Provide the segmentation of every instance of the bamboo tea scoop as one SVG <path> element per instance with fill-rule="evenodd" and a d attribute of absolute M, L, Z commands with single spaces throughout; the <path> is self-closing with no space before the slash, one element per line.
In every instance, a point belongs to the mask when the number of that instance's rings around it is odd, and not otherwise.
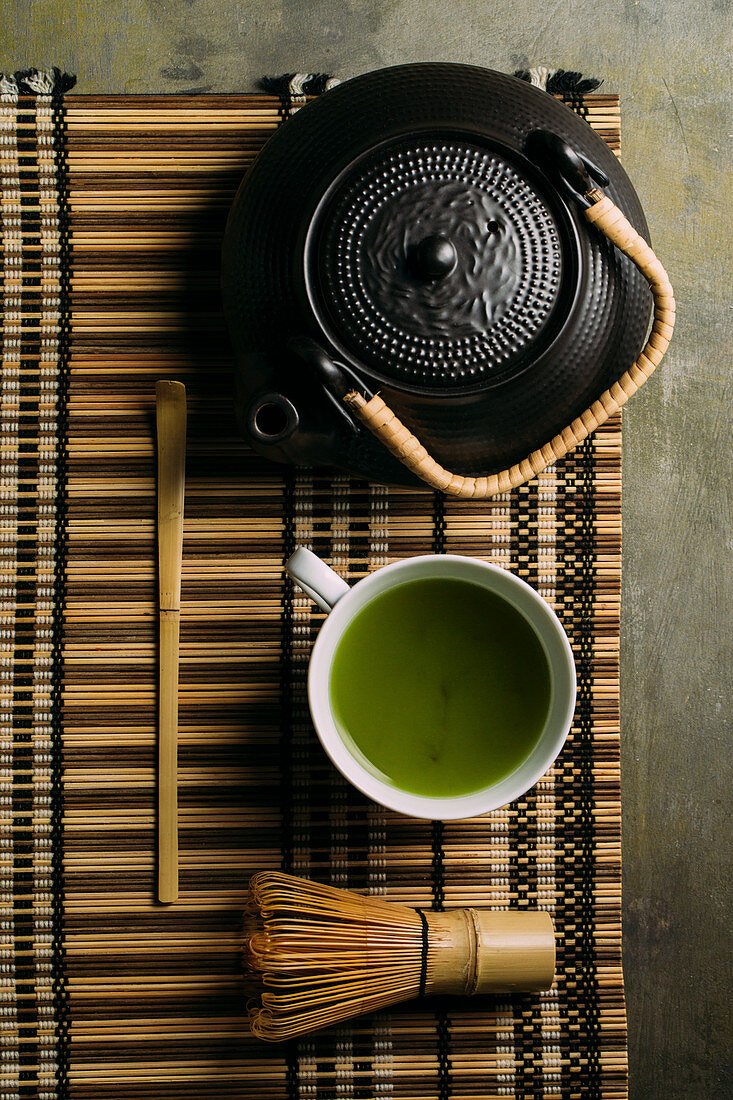
<path fill-rule="evenodd" d="M 427 993 L 467 995 L 545 990 L 553 984 L 555 964 L 554 928 L 550 915 L 542 911 L 467 908 L 430 913 L 275 872 L 263 872 L 252 878 L 245 919 L 245 963 L 254 986 L 248 1008 L 251 1032 L 268 1042 L 287 1039 Z"/>
<path fill-rule="evenodd" d="M 159 703 L 158 726 L 158 871 L 157 894 L 160 902 L 171 903 L 178 897 L 177 753 L 179 636 L 185 470 L 186 422 L 186 405 L 185 386 L 175 381 L 159 381 L 156 385 L 158 570 L 159 608 Z"/>

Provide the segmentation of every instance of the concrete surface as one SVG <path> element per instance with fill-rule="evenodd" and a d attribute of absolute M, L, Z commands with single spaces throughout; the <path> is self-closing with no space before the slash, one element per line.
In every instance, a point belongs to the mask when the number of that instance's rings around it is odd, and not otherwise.
<path fill-rule="evenodd" d="M 678 331 L 664 365 L 626 412 L 624 454 L 623 752 L 625 948 L 632 1100 L 730 1097 L 733 1093 L 730 1060 L 730 968 L 726 894 L 730 873 L 730 769 L 731 625 L 730 405 L 733 394 L 728 350 L 733 342 L 726 262 L 731 252 L 731 207 L 724 183 L 730 160 L 731 102 L 731 21 L 728 0 L 522 0 L 346 0 L 340 4 L 319 0 L 119 0 L 110 3 L 61 0 L 4 0 L 0 68 L 56 64 L 78 75 L 78 92 L 251 91 L 259 74 L 306 69 L 347 77 L 378 66 L 417 60 L 469 61 L 506 71 L 542 62 L 605 77 L 605 88 L 622 96 L 624 161 L 645 206 L 655 244 L 670 273 L 679 303 Z"/>

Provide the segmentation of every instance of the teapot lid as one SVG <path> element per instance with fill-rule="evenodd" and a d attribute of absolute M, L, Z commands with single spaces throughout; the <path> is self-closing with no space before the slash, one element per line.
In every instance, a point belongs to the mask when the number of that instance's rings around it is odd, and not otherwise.
<path fill-rule="evenodd" d="M 550 341 L 562 319 L 572 240 L 554 202 L 540 191 L 529 170 L 498 145 L 445 131 L 413 134 L 377 146 L 342 172 L 317 210 L 306 243 L 306 276 L 311 307 L 332 343 L 347 358 L 388 381 L 433 389 L 496 384 L 518 375 Z"/>

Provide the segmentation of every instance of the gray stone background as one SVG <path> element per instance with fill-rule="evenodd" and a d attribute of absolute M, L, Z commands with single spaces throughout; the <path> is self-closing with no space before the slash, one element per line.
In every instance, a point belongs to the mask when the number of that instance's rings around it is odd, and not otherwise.
<path fill-rule="evenodd" d="M 733 1097 L 730 1055 L 730 948 L 726 915 L 731 864 L 730 829 L 731 518 L 729 410 L 733 393 L 728 357 L 733 337 L 727 263 L 731 250 L 731 204 L 728 196 L 731 122 L 731 21 L 728 0 L 383 0 L 116 0 L 3 0 L 0 69 L 56 64 L 78 75 L 77 91 L 104 93 L 249 91 L 259 76 L 297 70 L 328 71 L 343 78 L 377 67 L 416 60 L 466 61 L 505 71 L 540 63 L 604 77 L 604 89 L 622 95 L 623 160 L 645 207 L 655 246 L 670 274 L 678 299 L 678 327 L 665 363 L 626 410 L 624 433 L 624 560 L 622 674 L 625 958 L 632 1100 Z"/>

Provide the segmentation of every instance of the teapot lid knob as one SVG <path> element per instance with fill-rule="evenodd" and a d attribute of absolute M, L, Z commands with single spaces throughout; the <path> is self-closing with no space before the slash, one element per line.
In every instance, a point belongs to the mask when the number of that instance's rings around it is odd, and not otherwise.
<path fill-rule="evenodd" d="M 414 257 L 414 271 L 420 279 L 426 282 L 444 278 L 454 270 L 457 260 L 457 255 L 455 247 L 450 239 L 442 234 L 434 234 L 423 238 L 415 248 Z"/>

